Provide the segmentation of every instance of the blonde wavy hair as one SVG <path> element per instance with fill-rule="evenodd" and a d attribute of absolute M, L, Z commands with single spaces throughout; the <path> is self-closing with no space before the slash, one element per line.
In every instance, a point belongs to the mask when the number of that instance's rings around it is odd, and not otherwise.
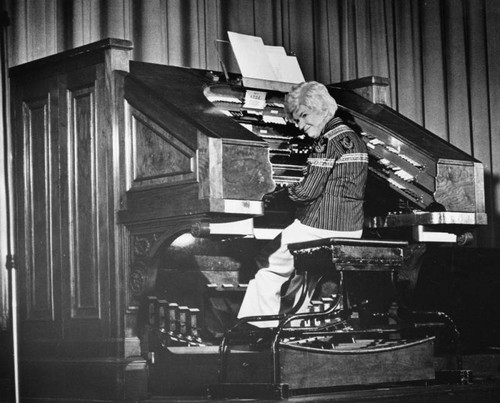
<path fill-rule="evenodd" d="M 285 96 L 285 111 L 289 119 L 293 120 L 293 114 L 303 105 L 312 110 L 324 112 L 334 115 L 338 107 L 338 106 L 335 100 L 329 93 L 325 85 L 315 81 L 310 81 L 308 82 L 304 82 L 293 87 L 291 91 Z"/>

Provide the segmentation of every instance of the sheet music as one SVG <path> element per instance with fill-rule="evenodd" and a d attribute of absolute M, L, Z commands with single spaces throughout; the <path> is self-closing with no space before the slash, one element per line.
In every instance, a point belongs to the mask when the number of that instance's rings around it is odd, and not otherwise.
<path fill-rule="evenodd" d="M 241 73 L 245 77 L 269 80 L 275 80 L 274 69 L 266 55 L 265 46 L 262 38 L 253 36 L 235 33 L 229 31 L 228 34 L 231 45 L 239 66 Z"/>
<path fill-rule="evenodd" d="M 287 55 L 285 49 L 281 46 L 274 46 L 264 45 L 262 38 L 228 31 L 229 40 L 239 66 L 241 73 L 244 78 L 250 78 L 296 84 L 305 81 L 303 75 L 296 57 Z"/>
<path fill-rule="evenodd" d="M 280 46 L 273 46 L 265 45 L 265 50 L 271 65 L 273 69 L 276 80 L 286 82 L 297 84 L 305 81 L 300 67 L 295 56 L 288 56 L 284 48 Z"/>

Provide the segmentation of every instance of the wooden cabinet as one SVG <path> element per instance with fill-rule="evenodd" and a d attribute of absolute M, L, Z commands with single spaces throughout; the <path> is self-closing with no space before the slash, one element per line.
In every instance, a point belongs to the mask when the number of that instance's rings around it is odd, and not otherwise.
<path fill-rule="evenodd" d="M 123 294 L 127 239 L 122 228 L 115 223 L 123 186 L 120 173 L 119 134 L 116 128 L 119 87 L 115 72 L 128 69 L 131 42 L 120 40 L 105 40 L 84 47 L 12 68 L 10 74 L 11 79 L 16 207 L 17 257 L 19 270 L 21 385 L 22 397 L 33 397 L 121 399 L 141 395 L 146 387 L 135 381 L 132 388 L 126 381 L 130 367 L 143 378 L 144 360 L 131 358 L 125 346 Z"/>

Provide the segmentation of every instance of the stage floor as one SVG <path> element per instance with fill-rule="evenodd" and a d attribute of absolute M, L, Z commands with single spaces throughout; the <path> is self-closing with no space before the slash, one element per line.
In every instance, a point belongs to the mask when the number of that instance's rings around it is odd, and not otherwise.
<path fill-rule="evenodd" d="M 317 393 L 294 395 L 284 401 L 291 403 L 302 402 L 388 402 L 414 403 L 418 402 L 433 403 L 461 403 L 470 402 L 479 403 L 500 402 L 500 354 L 484 354 L 480 355 L 463 355 L 463 368 L 472 370 L 472 381 L 468 384 L 438 384 L 426 383 L 406 385 L 385 385 L 381 387 L 361 388 L 354 390 L 339 390 L 334 388 L 330 390 Z M 157 396 L 140 402 L 144 403 L 168 403 L 177 402 L 181 403 L 222 402 L 228 403 L 245 402 L 274 402 L 278 400 L 264 399 L 211 399 L 206 396 Z"/>
<path fill-rule="evenodd" d="M 349 391 L 341 391 L 308 395 L 299 395 L 286 399 L 288 403 L 303 402 L 399 402 L 412 403 L 416 402 L 441 403 L 467 403 L 472 402 L 479 403 L 500 402 L 500 379 L 476 381 L 468 385 L 444 385 L 414 386 L 383 388 Z M 237 402 L 276 402 L 276 400 L 254 399 L 227 399 L 215 400 L 204 397 L 154 397 L 141 403 L 168 403 L 177 402 L 181 403 L 222 402 L 230 403 Z"/>

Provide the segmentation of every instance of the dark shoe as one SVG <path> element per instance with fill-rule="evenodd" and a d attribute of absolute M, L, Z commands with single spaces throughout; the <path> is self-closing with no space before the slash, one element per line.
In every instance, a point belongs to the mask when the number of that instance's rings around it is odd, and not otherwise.
<path fill-rule="evenodd" d="M 262 328 L 259 327 L 251 324 L 249 322 L 245 322 L 240 324 L 232 329 L 237 330 L 254 331 L 258 331 L 262 329 Z"/>

